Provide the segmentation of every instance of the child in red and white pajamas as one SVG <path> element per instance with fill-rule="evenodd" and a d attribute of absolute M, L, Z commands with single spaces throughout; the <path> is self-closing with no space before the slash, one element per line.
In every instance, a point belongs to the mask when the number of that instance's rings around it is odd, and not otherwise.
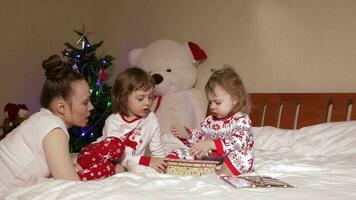
<path fill-rule="evenodd" d="M 127 167 L 129 161 L 141 165 L 150 166 L 154 168 L 158 171 L 164 171 L 165 168 L 159 169 L 152 166 L 152 160 L 159 158 L 164 158 L 166 154 L 165 153 L 161 139 L 161 135 L 157 119 L 154 113 L 150 112 L 147 116 L 134 118 L 128 121 L 126 116 L 121 114 L 113 114 L 108 117 L 105 123 L 103 131 L 104 137 L 113 136 L 120 138 L 125 146 L 125 152 L 120 160 L 120 164 L 125 167 Z M 144 155 L 145 151 L 148 146 L 151 154 L 154 158 Z"/>
<path fill-rule="evenodd" d="M 230 67 L 224 67 L 223 69 L 215 71 L 209 79 L 205 87 L 206 94 L 209 101 L 209 111 L 210 115 L 201 123 L 201 129 L 197 130 L 191 130 L 187 129 L 188 138 L 180 138 L 175 125 L 172 125 L 171 132 L 190 148 L 188 149 L 176 149 L 167 156 L 168 158 L 183 159 L 214 159 L 223 161 L 221 168 L 217 173 L 223 175 L 238 175 L 253 171 L 253 136 L 251 132 L 251 122 L 248 115 L 250 107 L 249 99 L 242 82 L 237 73 Z"/>
<path fill-rule="evenodd" d="M 116 79 L 112 89 L 113 103 L 113 113 L 106 119 L 103 131 L 103 137 L 108 137 L 113 136 L 121 139 L 125 146 L 125 152 L 120 160 L 120 164 L 125 167 L 128 167 L 129 162 L 142 165 L 148 166 L 159 172 L 165 171 L 167 165 L 164 159 L 166 155 L 161 139 L 161 134 L 157 117 L 150 109 L 153 99 L 153 91 L 155 83 L 152 77 L 146 72 L 140 68 L 132 67 L 122 72 Z M 148 147 L 152 156 L 145 156 L 144 154 Z"/>
<path fill-rule="evenodd" d="M 222 119 L 217 119 L 210 115 L 203 121 L 199 130 L 189 130 L 188 133 L 191 138 L 186 140 L 180 138 L 183 142 L 189 146 L 193 146 L 193 145 L 203 141 L 212 141 L 216 148 L 216 150 L 210 150 L 202 157 L 210 157 L 222 160 L 234 175 L 238 175 L 244 173 L 251 172 L 253 168 L 253 156 L 252 152 L 253 142 L 253 138 L 250 131 L 251 123 L 249 116 L 241 112 L 238 112 L 233 115 Z M 195 158 L 189 150 L 190 149 L 178 149 L 166 156 L 169 158 L 184 159 L 191 160 Z"/>
<path fill-rule="evenodd" d="M 78 173 L 82 180 L 86 180 L 102 178 L 115 174 L 115 167 L 119 173 L 126 168 L 129 161 L 138 164 L 149 166 L 157 171 L 161 172 L 165 171 L 167 165 L 163 158 L 166 154 L 163 147 L 160 130 L 157 119 L 154 113 L 149 111 L 152 104 L 153 91 L 155 84 L 153 78 L 145 71 L 135 67 L 127 69 L 118 75 L 112 88 L 113 112 L 106 120 L 103 130 L 103 136 L 97 140 L 101 142 L 91 144 L 80 151 L 77 162 L 83 170 Z M 144 156 L 145 150 L 149 147 L 152 157 Z"/>

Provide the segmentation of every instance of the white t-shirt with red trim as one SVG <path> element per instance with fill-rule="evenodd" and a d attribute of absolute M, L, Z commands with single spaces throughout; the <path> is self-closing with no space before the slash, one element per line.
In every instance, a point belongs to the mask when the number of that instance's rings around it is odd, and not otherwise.
<path fill-rule="evenodd" d="M 125 152 L 121 160 L 121 164 L 126 167 L 129 159 L 135 163 L 144 165 L 148 166 L 149 164 L 150 158 L 145 156 L 144 155 L 146 148 L 149 147 L 152 156 L 157 157 L 163 158 L 166 154 L 161 140 L 161 134 L 157 118 L 153 112 L 150 112 L 145 118 L 138 117 L 130 121 L 127 120 L 125 116 L 117 113 L 116 114 L 112 114 L 106 119 L 105 124 L 103 130 L 103 136 L 100 140 L 107 137 L 112 136 L 117 137 L 121 139 L 125 145 Z"/>

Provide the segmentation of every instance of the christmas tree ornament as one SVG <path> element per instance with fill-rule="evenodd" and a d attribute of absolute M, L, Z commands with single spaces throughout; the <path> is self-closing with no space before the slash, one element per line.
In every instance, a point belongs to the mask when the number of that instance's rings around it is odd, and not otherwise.
<path fill-rule="evenodd" d="M 90 58 L 90 54 L 85 54 L 83 59 L 85 60 L 89 60 Z"/>
<path fill-rule="evenodd" d="M 72 70 L 78 73 L 79 73 L 78 67 L 75 63 L 73 66 L 72 64 Z"/>
<path fill-rule="evenodd" d="M 64 57 L 69 55 L 69 51 L 68 53 L 67 49 L 64 49 L 62 52 L 62 56 Z"/>
<path fill-rule="evenodd" d="M 106 69 L 100 69 L 99 74 L 99 81 L 102 83 L 108 79 L 108 74 Z"/>
<path fill-rule="evenodd" d="M 81 49 L 84 50 L 86 48 L 91 46 L 87 38 L 88 34 L 89 35 L 93 33 L 85 32 L 85 25 L 83 25 L 82 28 L 82 32 L 77 32 L 80 36 L 81 37 L 77 40 L 76 44 L 81 44 Z"/>

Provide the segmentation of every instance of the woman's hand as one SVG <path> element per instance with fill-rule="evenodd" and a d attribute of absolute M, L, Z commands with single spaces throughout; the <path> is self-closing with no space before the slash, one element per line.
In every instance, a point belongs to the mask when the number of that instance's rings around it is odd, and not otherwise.
<path fill-rule="evenodd" d="M 149 166 L 157 171 L 157 172 L 164 173 L 167 167 L 167 163 L 161 158 L 151 157 L 151 159 L 149 165 Z"/>
<path fill-rule="evenodd" d="M 215 142 L 214 144 L 213 140 L 204 140 L 206 141 L 201 141 L 195 144 L 190 147 L 190 153 L 194 156 L 199 159 L 203 158 L 204 155 L 211 149 L 215 149 Z"/>

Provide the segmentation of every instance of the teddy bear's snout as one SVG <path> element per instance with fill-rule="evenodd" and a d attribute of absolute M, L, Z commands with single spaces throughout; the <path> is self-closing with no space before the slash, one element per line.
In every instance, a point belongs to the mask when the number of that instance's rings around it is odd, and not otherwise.
<path fill-rule="evenodd" d="M 159 74 L 153 74 L 152 76 L 155 81 L 156 85 L 160 84 L 163 80 L 163 76 Z"/>

